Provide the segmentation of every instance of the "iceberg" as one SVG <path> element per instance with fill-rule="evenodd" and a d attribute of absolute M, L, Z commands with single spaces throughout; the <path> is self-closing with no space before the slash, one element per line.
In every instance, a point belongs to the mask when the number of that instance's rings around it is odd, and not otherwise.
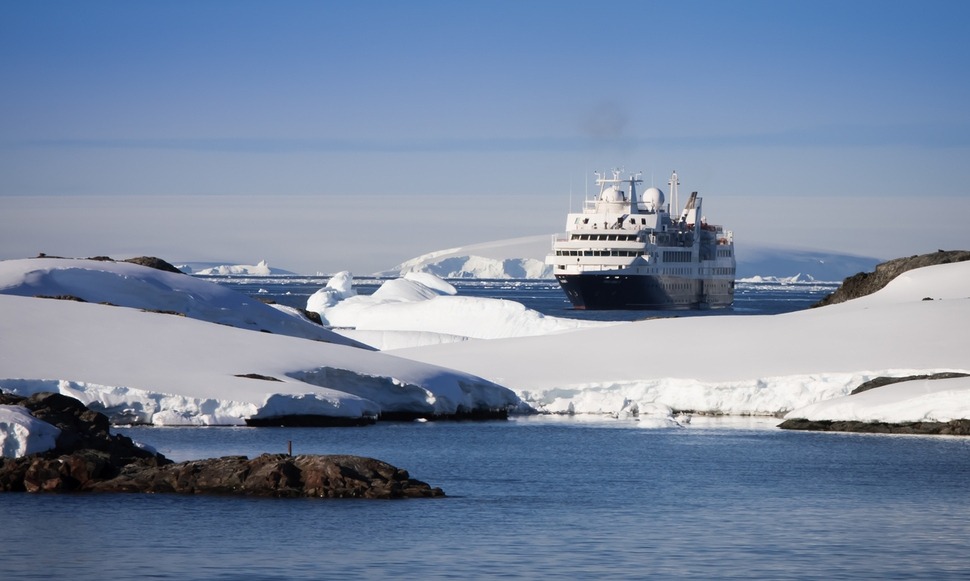
<path fill-rule="evenodd" d="M 409 272 L 402 277 L 386 281 L 371 295 L 359 295 L 347 288 L 347 273 L 339 273 L 323 288 L 308 299 L 307 310 L 318 313 L 324 323 L 345 336 L 383 350 L 408 346 L 457 342 L 469 339 L 490 339 L 542 335 L 578 329 L 609 326 L 615 324 L 547 316 L 513 301 L 489 298 L 459 296 L 452 285 L 432 274 Z"/>

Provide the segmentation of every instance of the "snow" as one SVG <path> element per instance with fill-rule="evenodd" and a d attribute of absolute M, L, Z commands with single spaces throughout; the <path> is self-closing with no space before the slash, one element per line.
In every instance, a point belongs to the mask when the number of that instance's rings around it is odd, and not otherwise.
<path fill-rule="evenodd" d="M 338 283 L 331 282 L 308 299 L 307 310 L 317 312 L 325 324 L 337 328 L 346 336 L 381 349 L 458 342 L 467 339 L 490 339 L 542 335 L 584 328 L 609 326 L 613 324 L 546 316 L 513 301 L 487 298 L 458 296 L 454 286 L 431 274 L 410 272 L 403 277 L 386 281 L 371 295 L 358 295 L 346 289 L 347 273 L 337 274 Z M 336 293 L 330 285 L 339 286 L 344 289 Z"/>
<path fill-rule="evenodd" d="M 824 401 L 797 409 L 787 414 L 785 418 L 796 418 L 816 421 L 820 420 L 904 423 L 926 421 L 946 422 L 952 420 L 970 418 L 970 377 L 929 380 L 913 380 L 889 385 L 856 394 Z"/>
<path fill-rule="evenodd" d="M 33 417 L 26 408 L 14 405 L 0 405 L 0 457 L 7 458 L 14 458 L 46 451 L 55 448 L 56 439 L 60 434 L 60 430 L 53 425 Z"/>
<path fill-rule="evenodd" d="M 237 276 L 258 276 L 291 275 L 295 273 L 282 269 L 270 267 L 266 260 L 262 260 L 255 265 L 198 263 L 188 263 L 180 264 L 176 267 L 183 272 L 190 274 L 200 275 Z"/>
<path fill-rule="evenodd" d="M 356 291 L 352 287 L 353 280 L 352 275 L 349 271 L 343 271 L 333 276 L 324 288 L 317 291 L 308 299 L 307 309 L 311 311 L 319 312 L 328 307 L 334 306 L 338 302 L 356 295 Z"/>
<path fill-rule="evenodd" d="M 836 305 L 781 315 L 665 318 L 626 323 L 590 323 L 546 317 L 511 301 L 459 296 L 449 284 L 424 272 L 389 281 L 369 298 L 354 294 L 351 274 L 340 273 L 327 286 L 322 314 L 348 336 L 390 349 L 384 352 L 360 348 L 324 328 L 314 341 L 293 332 L 282 320 L 306 322 L 206 281 L 132 265 L 79 260 L 35 259 L 0 262 L 0 389 L 26 395 L 44 390 L 72 395 L 119 421 L 166 425 L 244 424 L 245 418 L 314 413 L 343 417 L 367 417 L 386 411 L 452 413 L 465 406 L 516 406 L 520 398 L 542 412 L 636 417 L 653 425 L 683 424 L 700 413 L 894 421 L 947 420 L 970 415 L 970 380 L 909 381 L 848 396 L 852 389 L 873 377 L 918 375 L 947 371 L 970 372 L 965 349 L 970 343 L 970 263 L 948 264 L 908 271 L 875 294 Z M 18 451 L 31 436 L 7 426 L 3 435 Z M 81 296 L 86 302 L 34 298 L 35 294 Z M 186 317 L 140 309 L 185 310 Z"/>
<path fill-rule="evenodd" d="M 351 341 L 325 330 L 313 340 L 292 334 L 258 332 L 269 322 L 272 329 L 288 330 L 283 319 L 304 322 L 210 282 L 130 264 L 103 263 L 99 261 L 36 259 L 0 262 L 0 389 L 24 395 L 48 390 L 67 394 L 108 414 L 115 422 L 134 422 L 158 425 L 242 425 L 246 418 L 275 417 L 288 414 L 316 414 L 348 418 L 373 417 L 383 411 L 447 414 L 476 407 L 500 408 L 519 404 L 512 392 L 478 377 L 353 346 Z M 63 294 L 65 290 L 90 302 L 34 298 L 31 294 Z M 140 309 L 169 309 L 174 306 L 186 308 L 190 316 L 183 317 Z M 277 380 L 239 377 L 248 373 Z M 102 301 L 136 308 L 105 305 Z"/>
<path fill-rule="evenodd" d="M 545 255 L 549 253 L 552 243 L 552 235 L 535 236 L 490 242 L 436 251 L 413 258 L 390 269 L 376 274 L 376 276 L 402 276 L 408 273 L 427 273 L 442 278 L 526 279 L 552 278 L 552 267 L 544 263 Z"/>
<path fill-rule="evenodd" d="M 808 283 L 817 282 L 812 276 L 799 273 L 794 275 L 785 277 L 769 276 L 764 276 L 758 275 L 746 278 L 737 279 L 738 282 L 753 283 L 767 283 L 790 284 Z"/>
<path fill-rule="evenodd" d="M 878 376 L 901 376 L 947 371 L 967 371 L 966 345 L 970 345 L 970 262 L 930 267 L 907 272 L 876 294 L 837 305 L 780 315 L 699 317 L 656 319 L 547 335 L 433 345 L 395 350 L 396 355 L 463 370 L 512 388 L 524 401 L 545 412 L 638 415 L 645 409 L 689 410 L 706 413 L 779 415 L 821 401 L 843 396 L 865 381 Z"/>
<path fill-rule="evenodd" d="M 271 274 L 271 270 L 265 260 L 255 265 L 222 265 L 215 267 L 203 269 L 193 274 L 201 275 L 252 275 L 265 276 Z"/>
<path fill-rule="evenodd" d="M 178 312 L 189 318 L 242 328 L 348 345 L 355 343 L 316 324 L 294 316 L 224 287 L 183 274 L 165 272 L 125 262 L 45 258 L 0 261 L 0 293 L 32 297 L 39 296 L 72 296 L 94 303 L 106 302 L 114 305 L 142 309 Z"/>

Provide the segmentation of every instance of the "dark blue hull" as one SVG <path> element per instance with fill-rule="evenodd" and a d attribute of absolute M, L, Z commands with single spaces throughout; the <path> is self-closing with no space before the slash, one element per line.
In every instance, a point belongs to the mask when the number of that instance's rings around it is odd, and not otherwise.
<path fill-rule="evenodd" d="M 733 303 L 734 281 L 729 279 L 692 279 L 681 277 L 652 275 L 598 274 L 583 274 L 579 275 L 557 275 L 557 279 L 575 309 L 604 310 L 698 309 L 727 307 Z"/>

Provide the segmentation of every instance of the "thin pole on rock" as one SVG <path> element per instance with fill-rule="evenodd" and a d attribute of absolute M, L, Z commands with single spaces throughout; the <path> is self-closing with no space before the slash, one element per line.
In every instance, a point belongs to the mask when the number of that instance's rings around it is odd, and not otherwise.
<path fill-rule="evenodd" d="M 288 440 L 288 456 L 292 456 L 292 440 Z"/>

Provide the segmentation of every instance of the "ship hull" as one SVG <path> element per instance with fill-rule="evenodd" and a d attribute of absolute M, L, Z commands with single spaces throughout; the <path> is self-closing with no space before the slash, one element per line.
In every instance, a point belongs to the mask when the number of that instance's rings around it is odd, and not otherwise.
<path fill-rule="evenodd" d="M 682 277 L 651 275 L 604 274 L 584 274 L 566 275 L 557 275 L 558 281 L 575 309 L 597 310 L 699 309 L 728 307 L 733 303 L 734 279 L 693 279 Z"/>

